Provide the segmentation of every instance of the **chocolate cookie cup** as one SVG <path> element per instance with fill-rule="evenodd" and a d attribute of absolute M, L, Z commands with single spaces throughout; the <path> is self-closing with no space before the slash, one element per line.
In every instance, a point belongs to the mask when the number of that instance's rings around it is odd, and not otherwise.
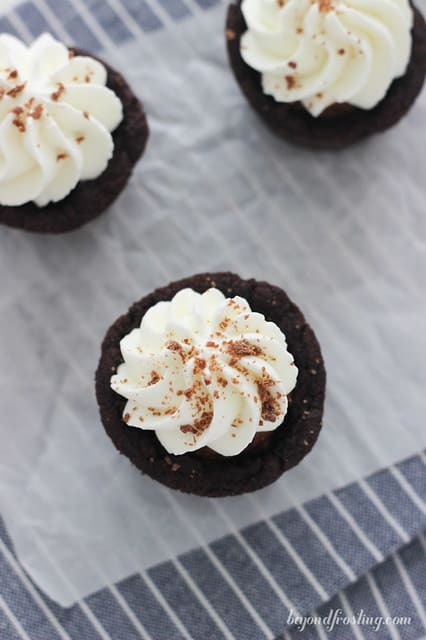
<path fill-rule="evenodd" d="M 260 73 L 246 64 L 240 53 L 240 40 L 247 28 L 241 9 L 242 0 L 237 0 L 229 6 L 226 21 L 226 39 L 230 63 L 237 81 L 243 93 L 252 107 L 273 132 L 288 142 L 315 150 L 341 150 L 367 137 L 384 131 L 398 123 L 403 116 L 409 111 L 422 89 L 426 73 L 426 23 L 418 9 L 412 5 L 414 12 L 414 24 L 412 32 L 413 44 L 410 62 L 404 76 L 393 81 L 384 99 L 372 109 L 368 110 L 359 108 L 346 104 L 332 106 L 315 119 L 299 102 L 291 103 L 279 102 L 263 92 Z"/>
<path fill-rule="evenodd" d="M 314 333 L 297 307 L 280 288 L 253 279 L 245 280 L 232 273 L 206 273 L 183 279 L 156 290 L 133 305 L 127 313 L 116 320 L 107 333 L 102 345 L 101 357 L 96 374 L 96 395 L 104 428 L 118 450 L 129 459 L 139 470 L 168 487 L 200 496 L 219 497 L 237 495 L 257 490 L 274 482 L 286 471 L 298 464 L 313 447 L 321 430 L 325 394 L 326 374 L 320 348 Z M 276 430 L 263 434 L 240 454 L 229 457 L 204 449 L 179 455 L 170 454 L 160 443 L 154 432 L 127 426 L 122 419 L 126 400 L 111 389 L 111 377 L 123 361 L 120 346 L 121 339 L 140 326 L 141 320 L 149 309 L 161 301 L 169 301 L 180 291 L 187 288 L 202 293 L 213 287 L 219 289 L 228 299 L 238 295 L 248 302 L 253 311 L 264 315 L 267 320 L 275 323 L 286 336 L 288 347 L 296 362 L 299 371 L 297 383 L 289 398 L 288 412 L 283 423 Z"/>
<path fill-rule="evenodd" d="M 81 181 L 62 201 L 52 202 L 40 208 L 33 201 L 20 206 L 0 206 L 0 223 L 11 227 L 44 234 L 58 234 L 75 230 L 98 217 L 114 202 L 126 185 L 136 164 L 144 152 L 149 135 L 149 128 L 143 106 L 122 75 L 101 59 L 77 48 L 71 49 L 76 56 L 88 56 L 102 63 L 107 71 L 107 87 L 115 93 L 122 103 L 123 109 L 123 121 L 112 134 L 114 145 L 113 155 L 105 171 L 95 179 Z"/>

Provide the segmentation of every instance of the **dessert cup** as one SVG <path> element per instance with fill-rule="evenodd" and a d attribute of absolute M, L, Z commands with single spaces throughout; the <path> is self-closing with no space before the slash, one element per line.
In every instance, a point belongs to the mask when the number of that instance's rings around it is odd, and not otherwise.
<path fill-rule="evenodd" d="M 80 179 L 65 197 L 56 201 L 52 200 L 41 205 L 32 200 L 16 205 L 5 204 L 0 200 L 0 223 L 13 227 L 40 233 L 57 234 L 74 230 L 99 216 L 114 202 L 126 185 L 132 173 L 133 168 L 143 154 L 149 135 L 147 120 L 142 105 L 122 75 L 106 63 L 82 50 L 75 48 L 70 51 L 70 59 L 90 56 L 91 65 L 101 63 L 106 71 L 106 87 L 112 91 L 122 104 L 122 120 L 111 133 L 113 150 L 102 171 L 96 177 L 89 179 Z M 20 115 L 18 110 L 25 111 L 29 103 L 21 105 L 18 96 L 9 107 L 18 114 L 16 120 L 22 134 L 31 129 L 37 114 L 35 110 Z M 67 90 L 73 90 L 72 82 L 68 85 L 58 82 L 56 90 L 48 96 L 51 106 L 66 106 Z M 89 141 L 90 135 L 85 139 L 84 135 L 78 133 L 78 129 L 73 128 L 76 142 L 83 145 Z M 80 110 L 81 117 L 86 119 L 86 126 L 91 117 L 90 112 Z M 57 46 L 57 42 L 46 35 L 41 38 L 49 38 L 47 46 Z M 42 113 L 48 112 L 50 104 L 45 104 L 44 111 L 39 108 Z M 59 163 L 65 155 L 58 152 L 57 157 Z M 94 143 L 92 152 L 96 154 L 99 147 Z M 19 194 L 20 184 L 17 180 L 16 193 Z M 89 71 L 85 82 L 90 83 Z M 97 101 L 102 102 L 102 95 Z M 99 128 L 97 121 L 97 136 Z"/>
<path fill-rule="evenodd" d="M 109 329 L 102 345 L 101 357 L 96 374 L 96 393 L 102 421 L 106 432 L 120 453 L 124 455 L 145 474 L 171 488 L 196 495 L 217 497 L 236 495 L 257 490 L 275 481 L 286 471 L 298 464 L 313 447 L 321 430 L 325 392 L 326 375 L 320 347 L 313 331 L 298 308 L 280 288 L 254 279 L 245 280 L 232 273 L 209 273 L 191 276 L 156 290 L 135 303 L 126 314 L 117 319 Z M 217 447 L 218 440 L 209 446 L 201 446 L 201 439 L 196 450 L 187 447 L 179 454 L 170 452 L 183 446 L 179 438 L 169 446 L 170 434 L 166 432 L 166 450 L 154 431 L 145 429 L 147 410 L 143 408 L 142 424 L 138 424 L 136 411 L 136 427 L 129 426 L 130 412 L 137 401 L 132 393 L 127 393 L 126 398 L 120 395 L 127 384 L 135 384 L 122 376 L 128 374 L 123 367 L 124 339 L 128 340 L 141 325 L 141 320 L 155 309 L 161 309 L 158 302 L 176 300 L 175 295 L 189 296 L 188 290 L 201 293 L 216 289 L 226 297 L 226 304 L 249 303 L 254 320 L 262 327 L 267 326 L 272 336 L 284 334 L 289 353 L 284 352 L 291 362 L 286 374 L 293 377 L 293 382 L 286 383 L 291 391 L 287 396 L 288 406 L 284 420 L 280 418 L 272 430 L 258 431 L 250 443 L 238 455 L 231 451 L 234 442 L 230 437 L 222 447 Z M 262 404 L 260 416 L 266 420 L 274 418 L 274 399 L 258 387 Z M 229 356 L 230 343 L 238 357 L 261 352 L 248 349 L 247 339 L 234 342 L 226 342 Z M 144 365 L 151 376 L 146 388 L 157 383 L 161 376 L 148 365 Z M 232 362 L 231 356 L 231 365 L 237 374 L 246 358 Z M 190 424 L 181 427 L 190 440 L 192 432 Z M 284 357 L 282 351 L 272 358 L 272 364 Z M 210 375 L 214 376 L 211 360 L 207 358 Z M 181 396 L 192 392 L 186 389 L 176 393 Z M 173 349 L 179 353 L 180 346 L 173 341 Z M 228 332 L 228 318 L 221 326 Z M 253 348 L 253 333 L 248 337 Z M 240 428 L 234 422 L 229 429 Z M 217 394 L 210 380 L 212 394 Z M 293 385 L 296 368 L 297 380 Z M 217 347 L 213 342 L 207 346 Z M 227 386 L 225 381 L 219 388 Z M 206 414 L 202 412 L 200 422 Z M 158 320 L 154 327 L 162 323 Z M 155 414 L 154 408 L 148 407 Z"/>
<path fill-rule="evenodd" d="M 243 93 L 252 107 L 274 133 L 288 142 L 313 149 L 339 150 L 347 147 L 369 136 L 386 130 L 395 125 L 409 111 L 422 89 L 426 72 L 426 24 L 419 10 L 411 4 L 414 14 L 414 21 L 411 33 L 412 45 L 408 64 L 403 75 L 394 79 L 387 90 L 385 97 L 371 108 L 361 108 L 346 102 L 336 103 L 326 108 L 315 118 L 301 101 L 278 101 L 273 95 L 265 93 L 262 83 L 262 73 L 246 63 L 242 56 L 241 41 L 248 28 L 242 10 L 242 0 L 237 0 L 229 6 L 226 21 L 226 39 L 231 68 Z M 290 61 L 287 69 L 283 74 L 288 88 L 294 86 L 297 90 L 298 74 L 294 62 Z M 284 8 L 285 3 L 277 0 L 277 4 Z M 343 53 L 345 48 L 339 48 L 338 52 Z M 297 30 L 302 33 L 302 26 Z"/>

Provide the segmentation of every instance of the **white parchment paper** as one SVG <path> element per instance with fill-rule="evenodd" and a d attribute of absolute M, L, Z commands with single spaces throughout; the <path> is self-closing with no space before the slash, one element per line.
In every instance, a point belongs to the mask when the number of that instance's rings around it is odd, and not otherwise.
<path fill-rule="evenodd" d="M 228 67 L 222 34 L 223 6 L 154 35 L 142 37 L 121 50 L 105 39 L 108 60 L 124 72 L 147 106 L 152 132 L 148 150 L 126 191 L 108 213 L 82 230 L 59 237 L 42 237 L 4 228 L 0 229 L 1 298 L 0 447 L 0 506 L 21 562 L 40 587 L 63 606 L 101 587 L 271 514 L 345 484 L 426 447 L 424 373 L 426 350 L 425 314 L 426 228 L 424 169 L 426 158 L 424 139 L 426 95 L 396 129 L 341 154 L 315 153 L 295 149 L 275 139 L 253 114 L 241 96 Z M 138 473 L 113 447 L 105 435 L 96 410 L 93 379 L 102 339 L 109 325 L 135 300 L 171 280 L 197 272 L 226 269 L 267 280 L 284 287 L 306 313 L 321 342 L 328 370 L 328 394 L 324 429 L 317 446 L 307 459 L 273 486 L 251 496 L 210 501 L 171 492 Z"/>
<path fill-rule="evenodd" d="M 19 4 L 20 0 L 2 0 L 2 5 L 0 8 L 0 15 L 7 13 L 10 9 Z"/>

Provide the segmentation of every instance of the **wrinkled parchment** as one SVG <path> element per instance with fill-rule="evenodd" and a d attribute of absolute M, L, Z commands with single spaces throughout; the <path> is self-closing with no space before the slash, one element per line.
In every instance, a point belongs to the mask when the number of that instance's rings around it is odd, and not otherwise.
<path fill-rule="evenodd" d="M 60 237 L 35 236 L 4 228 L 0 229 L 1 297 L 1 395 L 0 506 L 21 562 L 44 591 L 64 606 L 100 587 L 278 511 L 345 484 L 426 447 L 424 373 L 426 350 L 425 314 L 426 232 L 424 167 L 426 159 L 423 130 L 426 119 L 425 93 L 402 124 L 387 134 L 340 154 L 305 152 L 280 143 L 263 126 L 242 98 L 227 65 L 222 33 L 223 6 L 120 49 L 112 48 L 104 55 L 126 75 L 147 106 L 152 132 L 148 150 L 126 191 L 108 213 L 80 231 Z M 328 370 L 328 394 L 324 429 L 315 450 L 301 465 L 271 487 L 252 496 L 210 500 L 176 494 L 143 477 L 117 453 L 103 432 L 95 403 L 93 379 L 105 330 L 131 303 L 156 287 L 197 271 L 229 269 L 283 286 L 306 313 L 321 342 Z"/>

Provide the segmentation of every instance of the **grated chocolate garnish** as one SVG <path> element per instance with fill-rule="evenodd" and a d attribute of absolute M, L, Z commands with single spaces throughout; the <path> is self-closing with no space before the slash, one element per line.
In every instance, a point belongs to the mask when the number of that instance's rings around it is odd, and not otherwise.
<path fill-rule="evenodd" d="M 226 342 L 226 349 L 228 353 L 232 356 L 237 359 L 248 356 L 259 356 L 263 354 L 262 350 L 259 346 L 251 344 L 247 339 Z"/>
<path fill-rule="evenodd" d="M 14 98 L 15 98 L 22 92 L 26 85 L 26 82 L 23 83 L 14 87 L 8 91 L 7 91 L 6 95 L 11 97 Z"/>
<path fill-rule="evenodd" d="M 262 407 L 261 410 L 261 416 L 264 421 L 274 422 L 280 414 L 280 406 L 278 402 L 271 392 L 267 385 L 265 385 L 262 383 L 258 383 L 257 387 Z"/>
<path fill-rule="evenodd" d="M 287 85 L 287 89 L 290 90 L 294 88 L 296 84 L 296 81 L 294 76 L 290 75 L 286 75 L 285 78 Z M 274 304 L 274 301 L 272 301 L 272 304 Z"/>
<path fill-rule="evenodd" d="M 151 386 L 157 383 L 161 380 L 161 377 L 155 370 L 151 371 L 151 376 L 150 381 L 149 381 L 147 386 Z"/>
<path fill-rule="evenodd" d="M 190 433 L 195 436 L 200 435 L 209 427 L 213 418 L 213 411 L 203 411 L 199 419 L 195 420 L 193 424 L 182 425 L 180 428 L 181 432 L 185 434 Z"/>
<path fill-rule="evenodd" d="M 54 92 L 51 95 L 51 99 L 54 101 L 58 101 L 61 96 L 65 91 L 65 86 L 62 84 L 64 83 L 59 82 L 58 85 L 58 89 Z"/>
<path fill-rule="evenodd" d="M 43 106 L 42 104 L 38 104 L 33 110 L 28 113 L 28 116 L 34 119 L 35 120 L 37 120 L 41 118 L 43 110 Z"/>

